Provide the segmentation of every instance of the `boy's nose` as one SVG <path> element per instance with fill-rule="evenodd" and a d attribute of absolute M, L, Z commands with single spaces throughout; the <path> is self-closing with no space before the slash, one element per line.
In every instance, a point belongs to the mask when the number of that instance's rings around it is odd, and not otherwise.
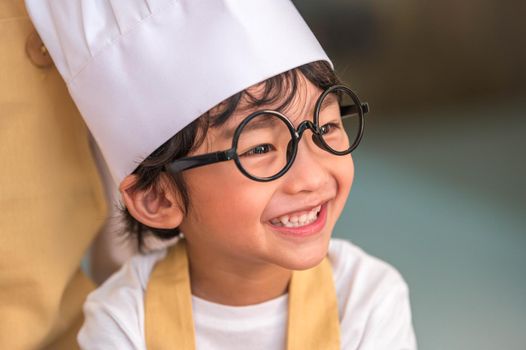
<path fill-rule="evenodd" d="M 327 162 L 322 158 L 331 156 L 329 153 L 322 150 L 313 142 L 311 135 L 304 135 L 299 143 L 296 157 L 291 167 L 286 175 L 287 189 L 290 193 L 295 193 L 305 191 L 310 192 L 317 191 L 326 184 L 330 176 L 330 169 L 327 168 Z M 309 134 L 311 132 L 305 131 Z"/>

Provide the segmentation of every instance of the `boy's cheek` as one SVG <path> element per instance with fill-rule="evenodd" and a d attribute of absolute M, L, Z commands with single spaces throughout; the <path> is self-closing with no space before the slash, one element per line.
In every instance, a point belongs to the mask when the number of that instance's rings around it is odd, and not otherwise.
<path fill-rule="evenodd" d="M 261 184 L 248 179 L 242 179 L 238 181 L 231 176 L 230 181 L 226 180 L 221 186 L 216 183 L 205 183 L 201 182 L 201 186 L 197 185 L 200 181 L 197 178 L 197 183 L 194 183 L 189 193 L 191 210 L 190 214 L 195 215 L 197 221 L 204 223 L 208 222 L 216 225 L 235 226 L 239 226 L 246 225 L 251 222 L 260 217 L 265 203 L 269 202 L 268 193 L 262 190 Z"/>
<path fill-rule="evenodd" d="M 350 189 L 354 178 L 354 164 L 353 159 L 350 154 L 343 156 L 338 156 L 325 164 L 326 168 L 330 171 L 337 181 L 339 186 L 346 189 Z"/>
<path fill-rule="evenodd" d="M 338 192 L 339 202 L 343 202 L 341 204 L 342 209 L 345 202 L 346 202 L 350 192 L 354 178 L 354 165 L 352 157 L 350 156 L 343 156 L 340 161 L 333 165 L 334 175 L 338 184 Z"/>

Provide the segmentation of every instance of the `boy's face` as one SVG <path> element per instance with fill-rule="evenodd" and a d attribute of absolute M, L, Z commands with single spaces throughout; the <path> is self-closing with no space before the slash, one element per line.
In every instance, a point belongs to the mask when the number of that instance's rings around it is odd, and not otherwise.
<path fill-rule="evenodd" d="M 185 171 L 183 175 L 188 187 L 190 202 L 188 212 L 180 226 L 188 241 L 189 249 L 214 261 L 228 261 L 251 264 L 273 264 L 288 269 L 305 269 L 317 265 L 325 256 L 333 228 L 345 204 L 354 177 L 354 167 L 351 155 L 341 156 L 333 155 L 316 146 L 312 140 L 310 131 L 306 131 L 300 142 L 296 159 L 287 173 L 276 180 L 264 183 L 252 180 L 243 175 L 232 161 L 218 163 Z M 322 91 L 301 76 L 301 83 L 294 101 L 284 113 L 296 126 L 305 119 L 312 120 L 314 105 Z M 224 150 L 231 147 L 231 140 L 223 137 L 225 129 L 235 128 L 254 108 L 250 110 L 239 108 L 224 126 L 209 129 L 205 141 L 192 155 Z M 257 95 L 258 85 L 248 90 Z M 264 108 L 276 107 L 271 105 Z"/>

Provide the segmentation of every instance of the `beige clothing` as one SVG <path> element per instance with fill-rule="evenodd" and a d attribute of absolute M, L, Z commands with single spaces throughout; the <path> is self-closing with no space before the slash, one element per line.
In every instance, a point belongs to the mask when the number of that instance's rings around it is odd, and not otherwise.
<path fill-rule="evenodd" d="M 89 149 L 86 127 L 69 96 L 65 85 L 55 68 L 49 65 L 48 58 L 33 35 L 26 54 L 26 40 L 34 30 L 25 11 L 22 0 L 1 0 L 0 5 L 0 264 L 0 349 L 75 348 L 75 334 L 82 321 L 81 306 L 86 295 L 94 286 L 79 269 L 81 259 L 97 232 L 105 216 L 106 210 L 102 188 Z"/>

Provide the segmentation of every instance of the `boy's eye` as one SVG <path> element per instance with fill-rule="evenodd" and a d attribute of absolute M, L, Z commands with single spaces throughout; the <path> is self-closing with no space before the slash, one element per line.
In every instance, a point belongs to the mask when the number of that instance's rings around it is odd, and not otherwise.
<path fill-rule="evenodd" d="M 248 156 L 261 155 L 269 152 L 273 150 L 275 148 L 270 144 L 262 144 L 256 146 L 245 152 L 240 155 L 242 157 Z"/>
<path fill-rule="evenodd" d="M 328 123 L 321 126 L 320 129 L 321 136 L 323 136 L 331 133 L 339 129 L 340 128 L 340 124 L 338 123 L 332 122 L 334 123 Z"/>

